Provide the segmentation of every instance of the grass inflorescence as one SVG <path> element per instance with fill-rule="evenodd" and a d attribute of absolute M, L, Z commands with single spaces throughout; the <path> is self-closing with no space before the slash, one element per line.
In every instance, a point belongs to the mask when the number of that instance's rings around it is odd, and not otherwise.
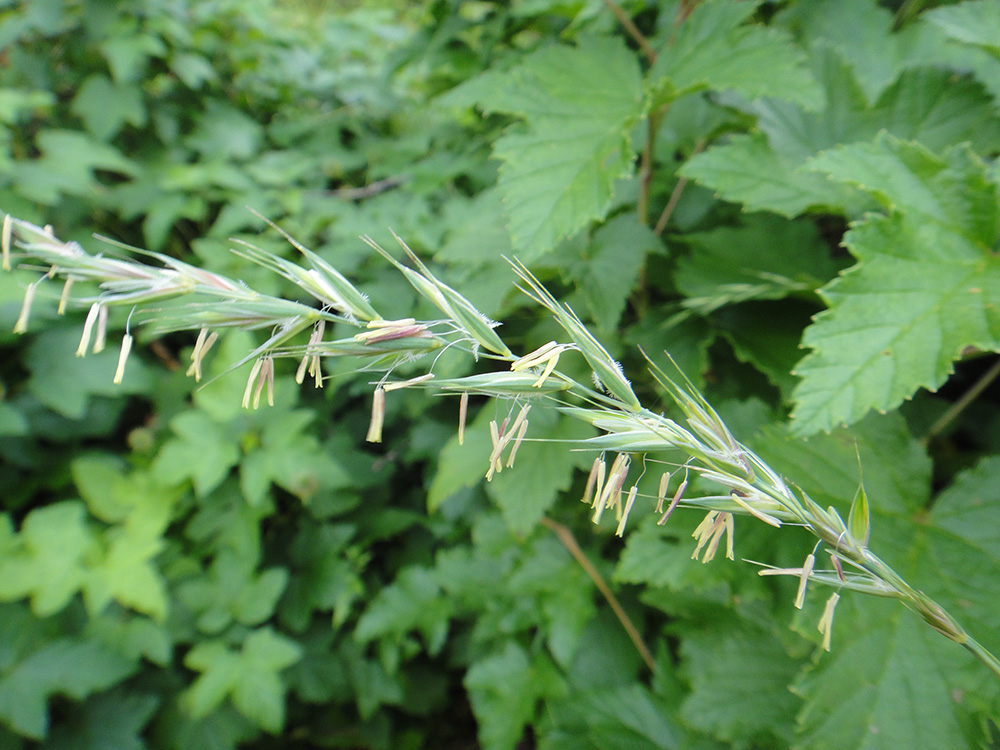
<path fill-rule="evenodd" d="M 372 416 L 366 440 L 381 442 L 387 395 L 401 388 L 427 388 L 460 397 L 459 438 L 463 438 L 469 394 L 511 400 L 521 409 L 511 418 L 490 424 L 492 448 L 484 478 L 514 467 L 516 454 L 528 430 L 530 408 L 538 403 L 595 426 L 601 433 L 574 447 L 596 451 L 584 498 L 596 523 L 608 510 L 615 514 L 621 536 L 639 495 L 637 481 L 629 482 L 631 466 L 660 453 L 680 453 L 684 479 L 668 502 L 669 472 L 661 478 L 654 511 L 665 524 L 676 507 L 700 508 L 706 515 L 694 532 L 693 557 L 708 563 L 724 545 L 726 557 L 734 558 L 734 515 L 748 515 L 776 529 L 789 524 L 803 527 L 816 538 L 816 546 L 799 568 L 761 568 L 760 575 L 787 575 L 800 579 L 795 605 L 800 608 L 809 582 L 833 588 L 819 623 L 825 649 L 830 649 L 835 607 L 843 590 L 898 599 L 937 631 L 968 649 L 1000 678 L 1000 662 L 968 634 L 943 608 L 905 581 L 868 547 L 870 532 L 869 500 L 862 486 L 854 498 L 846 523 L 834 507 L 823 508 L 735 438 L 715 409 L 677 367 L 671 375 L 649 358 L 650 373 L 681 411 L 683 423 L 643 407 L 621 367 L 569 306 L 557 301 L 521 262 L 511 261 L 520 289 L 551 313 L 567 337 L 518 356 L 501 340 L 494 323 L 456 290 L 439 280 L 401 240 L 408 266 L 365 237 L 367 243 L 401 271 L 409 283 L 443 313 L 439 320 L 385 319 L 363 293 L 324 260 L 282 232 L 303 257 L 304 267 L 242 242 L 233 252 L 284 277 L 315 300 L 315 306 L 261 294 L 242 283 L 159 254 L 141 252 L 159 266 L 132 258 L 87 253 L 78 243 L 60 241 L 49 227 L 41 228 L 7 215 L 2 230 L 3 268 L 35 266 L 45 275 L 28 286 L 14 332 L 26 333 L 38 286 L 47 278 L 62 280 L 59 314 L 70 304 L 89 309 L 77 356 L 104 346 L 108 307 L 128 308 L 130 321 L 159 333 L 188 330 L 198 333 L 188 374 L 200 380 L 204 358 L 223 329 L 267 330 L 269 337 L 235 365 L 252 364 L 242 404 L 257 409 L 263 399 L 273 403 L 274 358 L 298 358 L 296 380 L 322 387 L 324 358 L 353 357 L 365 371 L 382 373 L 372 392 Z M 400 380 L 392 377 L 400 364 L 432 359 L 447 347 L 499 364 L 495 371 L 457 378 L 436 378 L 432 372 Z M 581 354 L 592 374 L 592 384 L 584 383 L 557 369 L 561 357 Z M 685 496 L 690 473 L 716 486 L 717 493 Z M 358 333 L 348 338 L 326 339 L 328 323 L 356 325 Z M 128 329 L 122 340 L 116 383 L 122 380 L 133 339 Z M 72 287 L 81 281 L 96 285 L 96 294 L 76 297 Z M 820 547 L 831 567 L 816 567 Z M 309 330 L 307 343 L 293 343 Z"/>

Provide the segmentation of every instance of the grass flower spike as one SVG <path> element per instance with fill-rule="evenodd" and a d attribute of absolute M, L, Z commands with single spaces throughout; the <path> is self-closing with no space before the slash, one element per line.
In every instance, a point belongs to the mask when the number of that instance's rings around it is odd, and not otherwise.
<path fill-rule="evenodd" d="M 799 578 L 794 607 L 802 607 L 809 582 L 833 588 L 819 625 L 824 648 L 830 649 L 834 608 L 845 590 L 897 599 L 943 635 L 964 646 L 1000 678 L 1000 661 L 975 640 L 941 606 L 910 585 L 869 548 L 871 524 L 868 496 L 860 486 L 845 524 L 835 507 L 824 508 L 789 482 L 734 436 L 718 413 L 682 373 L 670 376 L 648 357 L 650 373 L 676 407 L 676 419 L 644 407 L 618 364 L 569 307 L 557 301 L 521 262 L 511 263 L 525 293 L 552 314 L 569 341 L 549 342 L 518 358 L 496 332 L 496 325 L 456 291 L 438 279 L 411 249 L 401 244 L 412 268 L 398 261 L 369 239 L 365 240 L 403 274 L 413 287 L 446 317 L 437 320 L 385 319 L 360 291 L 324 261 L 286 235 L 310 266 L 309 270 L 243 243 L 235 252 L 285 277 L 315 299 L 320 307 L 260 294 L 243 284 L 165 256 L 143 253 L 161 266 L 86 253 L 78 244 L 61 242 L 49 231 L 9 217 L 3 223 L 4 264 L 25 258 L 65 281 L 62 303 L 90 308 L 77 354 L 86 353 L 94 327 L 102 331 L 108 307 L 134 309 L 136 321 L 157 333 L 186 330 L 198 333 L 188 373 L 200 380 L 202 360 L 221 330 L 231 328 L 268 331 L 265 340 L 235 366 L 252 363 L 243 396 L 243 407 L 257 409 L 264 395 L 273 404 L 276 357 L 297 359 L 296 381 L 302 383 L 308 373 L 320 388 L 324 358 L 351 357 L 359 370 L 383 373 L 374 391 L 367 442 L 382 442 L 387 391 L 419 387 L 460 397 L 458 439 L 463 443 L 470 395 L 485 396 L 510 406 L 507 418 L 489 422 L 491 447 L 485 477 L 488 482 L 505 469 L 515 470 L 515 458 L 527 435 L 530 409 L 545 406 L 597 428 L 599 435 L 566 446 L 595 453 L 583 498 L 595 524 L 613 509 L 619 536 L 645 505 L 661 525 L 673 519 L 677 508 L 697 508 L 705 515 L 694 531 L 693 558 L 709 563 L 725 542 L 725 557 L 734 560 L 734 516 L 741 515 L 782 531 L 788 524 L 804 528 L 817 542 L 801 568 L 762 568 L 761 575 L 787 575 Z M 638 480 L 626 485 L 633 461 L 662 460 L 683 469 L 683 477 L 667 504 L 671 472 L 661 475 L 655 500 L 640 493 Z M 465 352 L 473 359 L 488 351 L 486 371 L 462 377 L 435 377 L 433 355 L 447 349 Z M 559 369 L 562 355 L 579 351 L 591 371 L 593 383 L 579 381 Z M 401 380 L 389 380 L 394 367 L 428 361 L 427 372 Z M 39 280 L 29 285 L 15 330 L 23 334 Z M 325 340 L 326 325 L 335 323 L 359 329 L 347 338 Z M 96 283 L 97 293 L 87 298 L 70 295 L 70 281 Z M 119 383 L 134 339 L 126 332 L 115 379 Z M 188 303 L 161 309 L 150 304 L 180 297 Z M 831 569 L 815 568 L 820 549 L 831 559 Z M 605 457 L 609 451 L 616 455 L 609 469 Z"/>

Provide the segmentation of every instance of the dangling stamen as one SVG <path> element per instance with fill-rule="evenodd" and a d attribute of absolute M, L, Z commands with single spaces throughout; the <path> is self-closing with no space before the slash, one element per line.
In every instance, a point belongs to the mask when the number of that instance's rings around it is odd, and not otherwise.
<path fill-rule="evenodd" d="M 250 408 L 250 399 L 253 391 L 253 387 L 263 364 L 263 359 L 257 359 L 254 363 L 251 369 L 241 404 L 244 409 Z"/>
<path fill-rule="evenodd" d="M 24 299 L 20 313 L 13 329 L 13 333 L 18 334 L 22 334 L 27 331 L 31 308 L 37 287 L 41 280 L 39 280 L 27 286 Z"/>
<path fill-rule="evenodd" d="M 656 524 L 661 526 L 665 524 L 681 500 L 688 484 L 687 478 L 685 478 L 680 485 L 675 493 L 667 509 Z"/>
<path fill-rule="evenodd" d="M 815 561 L 815 556 L 811 553 L 807 557 L 800 576 L 797 594 L 794 604 L 795 608 L 799 609 L 803 608 L 806 590 L 809 577 L 814 569 Z"/>
<path fill-rule="evenodd" d="M 70 295 L 70 292 L 75 280 L 71 277 L 68 277 L 64 283 L 57 310 L 57 315 L 64 316 Z"/>
<path fill-rule="evenodd" d="M 817 629 L 823 636 L 822 648 L 828 652 L 831 650 L 832 628 L 835 609 L 840 597 L 838 593 L 834 592 L 827 602 L 819 623 Z"/>
<path fill-rule="evenodd" d="M 98 316 L 100 307 L 100 303 L 93 303 L 88 313 L 79 345 L 75 355 L 78 357 L 84 357 L 89 349 L 92 330 Z"/>
<path fill-rule="evenodd" d="M 10 255 L 10 250 L 12 231 L 12 219 L 9 214 L 5 214 L 0 232 L 0 248 L 2 248 L 2 262 L 0 265 L 5 272 L 11 270 Z"/>
<path fill-rule="evenodd" d="M 469 399 L 469 395 L 468 391 L 463 391 L 460 398 L 459 413 L 458 439 L 459 445 L 463 445 L 468 407 Z"/>
<path fill-rule="evenodd" d="M 375 389 L 373 396 L 373 403 L 371 419 L 367 435 L 366 436 L 366 441 L 376 443 L 382 443 L 382 431 L 385 413 L 385 390 L 380 386 Z"/>
<path fill-rule="evenodd" d="M 582 503 L 589 503 L 591 499 L 597 477 L 598 469 L 603 462 L 603 458 L 599 455 L 593 462 L 588 478 L 584 494 L 582 498 Z"/>
<path fill-rule="evenodd" d="M 102 352 L 106 344 L 106 340 L 108 316 L 109 312 L 107 306 L 102 305 L 99 310 L 95 338 L 95 342 L 92 351 L 96 354 Z"/>
<path fill-rule="evenodd" d="M 622 537 L 626 524 L 629 513 L 636 497 L 638 488 L 637 485 L 633 485 L 630 489 L 616 532 L 617 536 Z"/>
<path fill-rule="evenodd" d="M 129 333 L 125 333 L 123 337 L 117 368 L 113 380 L 113 384 L 120 384 L 123 378 L 126 362 L 132 346 L 133 338 Z"/>

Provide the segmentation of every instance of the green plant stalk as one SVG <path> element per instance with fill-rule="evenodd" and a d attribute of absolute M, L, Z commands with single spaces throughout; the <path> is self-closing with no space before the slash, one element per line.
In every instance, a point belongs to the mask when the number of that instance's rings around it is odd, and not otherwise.
<path fill-rule="evenodd" d="M 539 401 L 598 428 L 602 434 L 579 444 L 600 454 L 591 476 L 596 472 L 595 521 L 606 508 L 618 513 L 621 534 L 637 492 L 629 491 L 630 504 L 622 506 L 630 455 L 676 450 L 687 458 L 678 464 L 721 487 L 721 494 L 683 499 L 683 485 L 660 520 L 662 524 L 677 505 L 707 510 L 706 520 L 699 526 L 696 556 L 704 549 L 703 563 L 711 559 L 725 534 L 730 533 L 732 514 L 750 515 L 777 528 L 789 521 L 804 526 L 829 551 L 836 570 L 814 570 L 811 563 L 799 569 L 761 570 L 762 574 L 797 575 L 801 580 L 899 600 L 937 631 L 963 646 L 1000 679 L 1000 660 L 966 632 L 959 622 L 925 594 L 914 588 L 867 547 L 869 528 L 867 498 L 860 489 L 846 525 L 834 507 L 825 509 L 788 483 L 753 451 L 738 442 L 706 399 L 680 372 L 672 379 L 650 360 L 650 372 L 684 414 L 686 426 L 642 407 L 620 367 L 568 306 L 555 300 L 521 263 L 513 263 L 524 292 L 552 313 L 571 343 L 552 343 L 519 358 L 496 336 L 493 324 L 459 293 L 434 278 L 407 248 L 417 270 L 397 265 L 414 287 L 447 315 L 436 321 L 384 320 L 352 284 L 299 245 L 316 274 L 296 271 L 288 262 L 258 250 L 240 255 L 282 274 L 318 300 L 322 309 L 257 293 L 230 279 L 157 255 L 168 267 L 159 268 L 132 260 L 90 255 L 76 244 L 60 242 L 50 231 L 6 216 L 2 229 L 3 265 L 41 263 L 47 277 L 62 277 L 67 283 L 59 309 L 71 302 L 87 307 L 122 306 L 141 312 L 146 304 L 169 298 L 193 297 L 195 304 L 157 309 L 157 317 L 147 322 L 156 330 L 201 330 L 223 328 L 273 328 L 272 336 L 242 361 L 255 361 L 247 391 L 256 383 L 258 398 L 266 377 L 273 377 L 273 357 L 302 357 L 301 374 L 307 365 L 320 386 L 322 357 L 353 356 L 365 362 L 365 370 L 382 370 L 369 438 L 380 439 L 384 392 L 401 387 L 418 387 L 459 394 L 476 393 L 523 402 L 522 416 L 509 428 L 493 424 L 494 446 L 488 478 L 506 450 L 516 451 L 524 432 L 516 433 L 529 403 Z M 484 350 L 488 359 L 509 364 L 509 370 L 434 382 L 433 373 L 401 382 L 388 379 L 397 363 L 414 361 L 445 346 L 458 346 L 473 356 Z M 572 352 L 581 353 L 594 373 L 595 387 L 586 386 L 556 369 L 559 357 Z M 325 321 L 340 321 L 363 329 L 351 339 L 322 340 Z M 97 295 L 74 299 L 67 288 L 77 279 L 98 283 Z M 31 304 L 39 281 L 30 285 L 16 330 L 27 331 Z M 191 358 L 196 373 L 209 346 L 203 332 Z M 314 332 L 306 345 L 289 344 L 294 335 L 312 327 Z M 620 455 L 605 478 L 604 453 L 614 451 Z M 126 333 L 119 370 L 123 369 L 132 338 Z M 828 634 L 836 592 L 824 615 Z M 86 330 L 78 354 L 86 352 L 90 334 Z M 844 573 L 844 563 L 858 572 Z"/>

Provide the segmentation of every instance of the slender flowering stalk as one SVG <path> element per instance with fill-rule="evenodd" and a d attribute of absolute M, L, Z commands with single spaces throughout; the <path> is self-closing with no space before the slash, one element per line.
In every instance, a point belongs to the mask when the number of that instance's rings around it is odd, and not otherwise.
<path fill-rule="evenodd" d="M 75 305 L 90 309 L 78 353 L 88 350 L 92 330 L 111 306 L 135 310 L 137 323 L 157 333 L 186 330 L 198 333 L 189 374 L 200 379 L 203 358 L 221 329 L 268 330 L 268 337 L 235 366 L 251 365 L 242 405 L 257 408 L 265 392 L 272 404 L 275 357 L 298 359 L 297 382 L 309 375 L 321 386 L 324 357 L 355 357 L 359 369 L 384 373 L 374 390 L 367 441 L 382 442 L 387 390 L 420 387 L 459 397 L 459 442 L 463 440 L 469 396 L 483 395 L 521 407 L 516 416 L 489 423 L 492 448 L 484 473 L 487 479 L 512 466 L 529 430 L 527 415 L 533 404 L 545 405 L 598 428 L 599 436 L 577 442 L 575 447 L 597 452 L 583 498 L 598 523 L 605 511 L 615 510 L 617 535 L 624 534 L 628 520 L 646 501 L 634 481 L 623 498 L 631 461 L 664 454 L 685 473 L 665 510 L 671 474 L 665 472 L 647 509 L 666 524 L 677 507 L 699 508 L 706 514 L 694 533 L 694 557 L 708 563 L 726 541 L 725 556 L 734 559 L 734 515 L 744 515 L 780 530 L 788 523 L 804 527 L 818 542 L 801 568 L 762 568 L 761 575 L 794 575 L 799 583 L 794 605 L 801 608 L 809 582 L 834 588 L 818 625 L 824 649 L 831 647 L 835 608 L 844 590 L 897 599 L 937 631 L 965 647 L 1000 678 L 1000 661 L 967 633 L 941 606 L 910 585 L 869 548 L 870 528 L 869 501 L 862 485 L 854 498 L 846 523 L 834 507 L 824 508 L 793 486 L 734 436 L 702 394 L 680 372 L 672 378 L 650 360 L 650 372 L 684 416 L 681 422 L 644 408 L 620 366 L 569 307 L 557 301 L 522 263 L 511 264 L 524 292 L 550 312 L 569 340 L 550 343 L 517 357 L 497 333 L 497 325 L 441 280 L 404 244 L 408 267 L 369 240 L 445 318 L 385 320 L 364 294 L 322 259 L 282 232 L 303 257 L 308 269 L 243 243 L 236 252 L 290 280 L 314 299 L 319 307 L 260 294 L 241 283 L 156 253 L 142 254 L 161 265 L 86 253 L 78 244 L 60 242 L 51 231 L 6 216 L 0 229 L 4 268 L 27 262 L 64 281 L 60 307 Z M 477 358 L 485 350 L 496 369 L 460 378 L 438 378 L 431 372 L 404 380 L 389 379 L 397 365 L 428 359 L 450 346 Z M 594 385 L 577 381 L 558 369 L 561 358 L 580 354 L 592 372 Z M 15 330 L 24 334 L 39 281 L 29 284 Z M 323 338 L 327 322 L 357 326 L 357 335 L 329 341 Z M 706 494 L 687 496 L 689 473 L 717 489 Z M 133 337 L 126 332 L 114 381 L 121 382 Z M 829 569 L 815 567 L 820 547 L 831 561 Z M 73 296 L 81 282 L 89 282 L 90 296 Z M 160 308 L 152 304 L 180 298 L 187 303 Z M 617 455 L 609 470 L 604 457 L 610 451 Z"/>

